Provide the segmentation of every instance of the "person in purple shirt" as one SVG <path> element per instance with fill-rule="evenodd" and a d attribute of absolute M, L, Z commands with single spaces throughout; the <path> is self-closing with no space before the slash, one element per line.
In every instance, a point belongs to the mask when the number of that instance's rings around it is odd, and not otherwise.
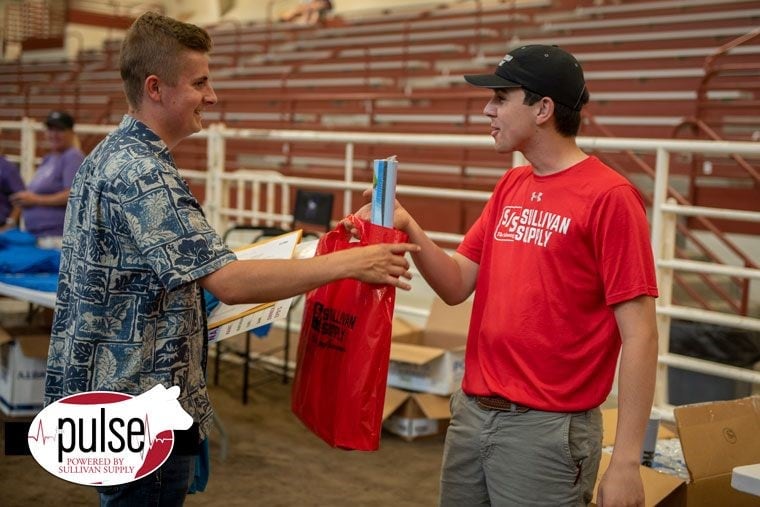
<path fill-rule="evenodd" d="M 10 203 L 10 195 L 24 190 L 25 186 L 17 166 L 2 156 L 0 156 L 0 231 L 17 225 L 19 217 L 19 210 Z"/>
<path fill-rule="evenodd" d="M 48 238 L 61 238 L 63 231 L 66 205 L 72 181 L 85 156 L 77 146 L 74 130 L 74 118 L 64 111 L 52 111 L 46 119 L 47 139 L 50 145 L 50 152 L 44 156 L 26 190 L 11 195 L 11 202 L 22 208 L 22 216 L 25 229 L 39 239 Z"/>

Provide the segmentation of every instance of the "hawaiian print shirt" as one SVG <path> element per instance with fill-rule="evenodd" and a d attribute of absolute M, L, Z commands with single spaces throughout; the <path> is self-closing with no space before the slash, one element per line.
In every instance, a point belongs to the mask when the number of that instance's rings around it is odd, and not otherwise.
<path fill-rule="evenodd" d="M 115 391 L 137 395 L 160 383 L 168 387 L 177 385 L 181 388 L 180 403 L 199 425 L 201 437 L 207 436 L 212 414 L 205 381 L 207 350 L 206 315 L 198 279 L 215 271 L 236 258 L 205 219 L 201 207 L 181 177 L 166 144 L 144 124 L 126 114 L 116 131 L 108 135 L 84 161 L 73 182 L 66 213 L 56 306 L 48 358 L 45 397 L 46 404 L 73 393 L 96 390 Z"/>

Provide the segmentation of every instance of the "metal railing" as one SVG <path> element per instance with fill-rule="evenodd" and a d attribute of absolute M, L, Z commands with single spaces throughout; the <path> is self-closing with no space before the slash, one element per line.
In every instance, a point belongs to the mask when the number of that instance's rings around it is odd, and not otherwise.
<path fill-rule="evenodd" d="M 276 130 L 230 129 L 221 124 L 215 124 L 192 137 L 207 140 L 207 171 L 180 171 L 187 179 L 203 186 L 205 195 L 204 209 L 211 224 L 221 233 L 236 222 L 247 221 L 264 224 L 290 224 L 292 220 L 290 194 L 295 187 L 329 189 L 342 193 L 344 215 L 363 204 L 354 202 L 353 195 L 366 189 L 369 183 L 354 180 L 354 149 L 358 145 L 460 146 L 464 148 L 491 146 L 493 142 L 488 136 L 468 135 L 427 135 Z M 760 223 L 760 213 L 747 211 L 690 206 L 666 200 L 671 159 L 678 154 L 737 155 L 760 159 L 760 143 L 648 139 L 578 137 L 578 145 L 588 152 L 631 151 L 655 155 L 655 177 L 651 221 L 651 239 L 656 262 L 660 296 L 657 302 L 657 313 L 660 348 L 656 402 L 657 408 L 668 409 L 667 368 L 674 367 L 760 385 L 760 372 L 669 353 L 671 319 L 675 318 L 760 332 L 760 318 L 680 306 L 672 303 L 673 273 L 682 272 L 732 276 L 757 282 L 760 278 L 760 269 L 674 258 L 678 217 L 720 218 Z M 343 180 L 286 176 L 271 170 L 258 170 L 254 167 L 235 171 L 225 171 L 227 140 L 331 143 L 344 144 Z M 466 200 L 486 202 L 489 192 L 416 186 L 398 185 L 397 194 L 402 203 L 405 197 L 422 196 L 459 201 Z M 18 158 L 24 175 L 31 175 L 35 161 L 35 131 L 43 129 L 39 123 L 26 119 L 20 122 L 0 122 L 0 130 L 21 130 L 21 152 Z M 434 241 L 457 243 L 463 235 L 428 230 Z M 77 133 L 104 134 L 114 127 L 101 125 L 77 125 Z M 426 308 L 398 307 L 397 311 L 423 316 Z M 525 162 L 520 153 L 515 153 L 511 162 L 515 165 Z"/>

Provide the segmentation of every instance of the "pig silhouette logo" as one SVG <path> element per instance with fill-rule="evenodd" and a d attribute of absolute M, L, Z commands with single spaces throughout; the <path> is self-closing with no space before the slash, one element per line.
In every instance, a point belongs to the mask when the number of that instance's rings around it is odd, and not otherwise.
<path fill-rule="evenodd" d="M 188 429 L 192 424 L 192 418 L 182 408 L 177 400 L 180 390 L 176 385 L 168 389 L 160 384 L 138 396 L 106 391 L 85 392 L 65 397 L 47 406 L 33 419 L 28 435 L 28 444 L 33 457 L 47 471 L 64 480 L 85 485 L 116 485 L 134 481 L 154 471 L 166 461 L 174 447 L 174 430 Z"/>

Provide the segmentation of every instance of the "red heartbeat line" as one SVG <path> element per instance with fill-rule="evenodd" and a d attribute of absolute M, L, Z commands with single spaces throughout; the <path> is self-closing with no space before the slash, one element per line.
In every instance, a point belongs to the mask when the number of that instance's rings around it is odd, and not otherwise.
<path fill-rule="evenodd" d="M 45 445 L 48 439 L 57 440 L 57 431 L 54 436 L 46 436 L 44 433 L 44 428 L 41 419 L 38 424 L 37 432 L 35 436 L 28 435 L 28 439 L 32 439 L 39 443 L 40 436 L 43 441 L 43 445 Z"/>
<path fill-rule="evenodd" d="M 157 435 L 155 439 L 151 437 L 150 430 L 150 425 L 147 413 L 146 413 L 144 418 L 144 422 L 148 439 L 149 445 L 147 446 L 147 450 L 150 450 L 155 442 L 158 441 L 163 444 L 168 441 L 170 442 L 173 441 L 173 432 L 169 430 L 169 437 L 163 437 L 159 439 L 158 437 L 162 432 Z M 144 453 L 141 449 L 140 455 L 144 460 Z"/>
<path fill-rule="evenodd" d="M 148 450 L 152 447 L 155 442 L 164 443 L 173 441 L 173 433 L 169 430 L 161 431 L 154 439 L 151 435 L 149 418 L 147 412 L 144 416 L 143 420 L 146 431 L 146 435 L 148 444 Z M 60 432 L 61 431 L 55 431 L 52 437 L 45 435 L 44 428 L 41 419 L 38 424 L 37 430 L 35 435 L 29 435 L 26 437 L 39 443 L 39 439 L 42 438 L 42 446 L 46 445 L 47 441 L 50 440 L 56 441 Z M 166 431 L 169 431 L 169 437 L 159 437 L 159 435 Z M 139 455 L 144 458 L 142 450 Z"/>

